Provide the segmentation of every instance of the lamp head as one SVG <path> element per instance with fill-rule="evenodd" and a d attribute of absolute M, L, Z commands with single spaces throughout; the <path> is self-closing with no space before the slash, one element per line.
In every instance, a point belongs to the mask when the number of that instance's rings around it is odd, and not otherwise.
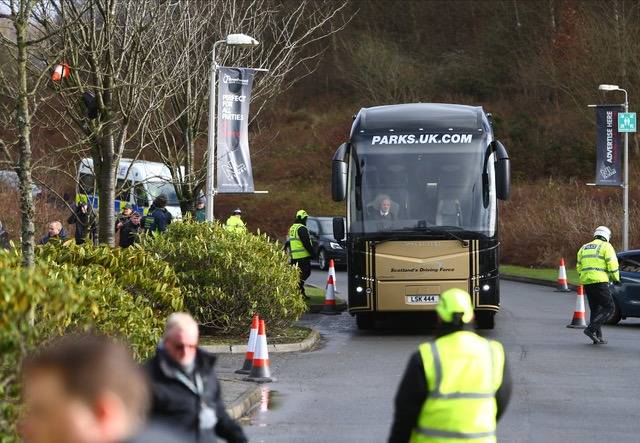
<path fill-rule="evenodd" d="M 600 84 L 598 88 L 599 90 L 604 91 L 615 91 L 620 89 L 618 85 L 604 84 Z"/>
<path fill-rule="evenodd" d="M 259 45 L 258 41 L 252 37 L 245 34 L 229 34 L 226 38 L 226 44 L 229 45 L 240 46 L 251 47 Z"/>

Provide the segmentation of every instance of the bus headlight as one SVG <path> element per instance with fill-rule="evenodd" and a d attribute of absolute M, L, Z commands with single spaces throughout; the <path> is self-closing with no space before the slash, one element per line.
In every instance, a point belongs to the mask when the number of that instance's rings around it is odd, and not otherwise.
<path fill-rule="evenodd" d="M 342 249 L 342 246 L 339 244 L 334 242 L 330 242 L 330 247 L 333 249 Z"/>
<path fill-rule="evenodd" d="M 482 286 L 482 290 L 486 292 L 490 290 L 490 288 L 491 288 L 489 284 L 485 284 Z"/>
<path fill-rule="evenodd" d="M 356 287 L 356 291 L 357 293 L 361 293 L 363 292 L 363 288 L 361 286 L 357 286 L 359 287 Z"/>

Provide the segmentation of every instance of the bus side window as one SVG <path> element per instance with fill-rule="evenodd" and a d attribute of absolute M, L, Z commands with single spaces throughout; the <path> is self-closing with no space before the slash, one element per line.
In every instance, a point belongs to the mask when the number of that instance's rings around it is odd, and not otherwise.
<path fill-rule="evenodd" d="M 91 195 L 95 193 L 94 188 L 95 190 L 95 177 L 91 174 L 84 173 L 80 173 L 79 180 L 78 189 L 79 187 L 79 193 L 82 194 Z"/>
<path fill-rule="evenodd" d="M 140 207 L 149 207 L 148 197 L 147 193 L 144 187 L 143 183 L 136 183 L 134 187 L 135 200 L 135 204 Z"/>

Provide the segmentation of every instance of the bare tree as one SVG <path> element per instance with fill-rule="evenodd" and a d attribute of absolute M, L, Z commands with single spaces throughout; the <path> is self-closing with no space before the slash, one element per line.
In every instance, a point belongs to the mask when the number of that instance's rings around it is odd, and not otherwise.
<path fill-rule="evenodd" d="M 53 27 L 58 20 L 75 23 L 75 29 L 64 30 L 50 42 L 49 54 L 59 51 L 71 67 L 71 75 L 58 89 L 60 106 L 50 106 L 52 118 L 48 124 L 67 129 L 59 132 L 68 140 L 66 148 L 92 157 L 97 184 L 99 203 L 98 221 L 99 242 L 114 245 L 114 211 L 117 166 L 126 149 L 135 157 L 141 153 L 150 116 L 163 103 L 170 91 L 162 85 L 173 80 L 157 74 L 155 56 L 172 37 L 173 17 L 176 6 L 170 2 L 119 0 L 52 0 L 51 8 L 37 18 L 44 27 Z"/>
<path fill-rule="evenodd" d="M 256 118 L 273 97 L 289 88 L 303 77 L 313 72 L 323 51 L 322 41 L 345 26 L 349 18 L 343 15 L 347 2 L 292 1 L 279 3 L 263 0 L 219 0 L 204 2 L 186 0 L 177 6 L 174 32 L 178 35 L 165 46 L 158 48 L 154 58 L 163 76 L 173 78 L 170 87 L 172 92 L 164 106 L 158 107 L 153 119 L 154 132 L 150 138 L 155 153 L 171 170 L 183 214 L 192 209 L 195 198 L 204 185 L 206 157 L 204 149 L 197 152 L 197 143 L 206 132 L 207 105 L 209 98 L 208 82 L 211 65 L 211 49 L 214 42 L 231 33 L 242 32 L 257 38 L 261 43 L 256 49 L 248 50 L 222 48 L 217 61 L 220 66 L 230 65 L 265 68 L 269 70 L 265 78 L 259 79 L 254 86 L 252 118 Z"/>
<path fill-rule="evenodd" d="M 49 2 L 38 0 L 3 0 L 0 4 L 0 18 L 10 21 L 14 32 L 14 39 L 8 38 L 0 34 L 0 40 L 12 59 L 15 69 L 4 67 L 4 73 L 0 77 L 0 88 L 3 106 L 0 116 L 0 123 L 15 135 L 15 140 L 8 142 L 0 140 L 0 149 L 3 165 L 17 172 L 19 179 L 19 186 L 21 221 L 21 241 L 22 261 L 23 267 L 34 267 L 35 230 L 34 223 L 35 210 L 32 192 L 33 183 L 32 174 L 32 118 L 40 97 L 42 81 L 49 74 L 46 66 L 34 64 L 34 53 L 39 45 L 60 30 L 63 22 L 59 22 L 48 28 L 40 27 L 34 19 L 37 13 L 47 9 Z M 14 74 L 10 78 L 6 73 Z"/>

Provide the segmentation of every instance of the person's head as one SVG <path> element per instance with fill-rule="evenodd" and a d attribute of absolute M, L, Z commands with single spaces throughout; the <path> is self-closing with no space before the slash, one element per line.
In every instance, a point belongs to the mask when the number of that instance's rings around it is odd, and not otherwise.
<path fill-rule="evenodd" d="M 153 203 L 155 207 L 159 208 L 163 208 L 166 207 L 167 203 L 167 198 L 165 194 L 160 194 L 154 201 Z"/>
<path fill-rule="evenodd" d="M 53 221 L 48 224 L 48 234 L 50 237 L 54 237 L 59 235 L 62 230 L 62 223 L 59 221 Z"/>
<path fill-rule="evenodd" d="M 20 425 L 20 431 L 24 440 L 33 443 L 112 443 L 126 440 L 134 434 L 143 423 L 149 404 L 149 392 L 145 375 L 124 345 L 105 337 L 90 335 L 60 337 L 25 360 L 22 367 L 24 415 Z"/>
<path fill-rule="evenodd" d="M 304 224 L 306 223 L 308 216 L 308 215 L 306 211 L 301 209 L 302 210 L 297 211 L 296 216 L 296 221 L 301 223 Z"/>
<path fill-rule="evenodd" d="M 444 327 L 459 329 L 471 323 L 474 318 L 474 311 L 469 294 L 464 290 L 457 288 L 451 288 L 443 292 L 440 296 L 439 304 L 436 307 L 436 311 L 441 322 Z"/>
<path fill-rule="evenodd" d="M 205 206 L 205 200 L 203 199 L 198 199 L 196 203 L 196 209 L 203 209 Z"/>
<path fill-rule="evenodd" d="M 390 211 L 391 207 L 391 199 L 387 196 L 382 196 L 379 203 L 379 208 L 382 213 L 387 213 Z"/>
<path fill-rule="evenodd" d="M 178 312 L 170 315 L 167 320 L 163 340 L 164 348 L 171 359 L 176 363 L 182 366 L 190 366 L 195 360 L 199 337 L 198 324 L 189 313 Z"/>
<path fill-rule="evenodd" d="M 605 226 L 600 226 L 595 229 L 594 234 L 593 233 L 594 238 L 598 238 L 604 241 L 609 242 L 611 237 L 611 232 L 609 228 Z"/>
<path fill-rule="evenodd" d="M 141 220 L 140 215 L 138 212 L 133 212 L 130 217 L 131 222 L 135 225 L 139 225 Z"/>
<path fill-rule="evenodd" d="M 130 204 L 127 204 L 123 209 L 122 211 L 122 215 L 126 217 L 130 217 L 133 211 L 133 210 Z"/>
<path fill-rule="evenodd" d="M 77 208 L 78 206 L 78 210 L 83 213 L 86 213 L 88 209 L 87 204 L 86 202 L 79 202 Z"/>
<path fill-rule="evenodd" d="M 234 208 L 233 215 L 239 216 L 243 213 L 242 212 L 240 208 L 236 208 L 235 210 Z"/>

